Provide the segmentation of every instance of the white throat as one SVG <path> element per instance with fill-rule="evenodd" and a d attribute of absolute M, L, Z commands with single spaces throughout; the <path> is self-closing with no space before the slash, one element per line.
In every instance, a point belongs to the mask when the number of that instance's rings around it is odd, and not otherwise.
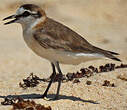
<path fill-rule="evenodd" d="M 44 16 L 40 18 L 38 18 L 36 19 L 31 21 L 27 21 L 23 23 L 21 23 L 22 27 L 24 31 L 26 30 L 30 30 L 36 26 L 38 24 L 44 21 L 45 21 L 46 17 Z"/>
<path fill-rule="evenodd" d="M 44 22 L 46 18 L 45 16 L 44 16 L 40 18 L 36 20 L 34 20 L 36 21 L 31 24 L 31 28 L 35 27 L 42 22 Z"/>

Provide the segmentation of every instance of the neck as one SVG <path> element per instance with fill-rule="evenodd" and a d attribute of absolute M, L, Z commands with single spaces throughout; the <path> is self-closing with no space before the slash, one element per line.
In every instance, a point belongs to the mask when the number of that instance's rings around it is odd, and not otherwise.
<path fill-rule="evenodd" d="M 31 26 L 32 29 L 37 29 L 42 27 L 45 22 L 47 17 L 45 16 L 42 17 L 34 22 Z"/>
<path fill-rule="evenodd" d="M 21 24 L 23 29 L 24 30 L 31 29 L 35 29 L 41 27 L 41 25 L 43 25 L 46 19 L 46 16 L 44 16 L 42 17 L 32 21 L 28 21 L 27 23 L 23 23 Z M 31 22 L 32 22 L 32 23 L 31 24 Z"/>

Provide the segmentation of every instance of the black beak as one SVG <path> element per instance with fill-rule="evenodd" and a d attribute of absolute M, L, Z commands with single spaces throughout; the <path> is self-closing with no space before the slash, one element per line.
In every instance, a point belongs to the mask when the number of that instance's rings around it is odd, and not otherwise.
<path fill-rule="evenodd" d="M 15 22 L 16 20 L 17 22 L 17 19 L 16 15 L 12 15 L 10 16 L 5 18 L 2 20 L 14 19 L 6 23 L 3 24 L 5 25 L 10 24 Z"/>

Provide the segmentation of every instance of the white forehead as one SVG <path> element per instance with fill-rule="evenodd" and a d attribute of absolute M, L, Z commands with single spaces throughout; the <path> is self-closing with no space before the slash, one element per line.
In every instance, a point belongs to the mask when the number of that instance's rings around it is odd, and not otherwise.
<path fill-rule="evenodd" d="M 16 12 L 16 14 L 21 14 L 25 12 L 26 11 L 27 11 L 31 13 L 36 14 L 38 12 L 28 10 L 23 8 L 22 6 L 21 8 L 19 8 Z"/>
<path fill-rule="evenodd" d="M 27 10 L 22 7 L 20 8 L 16 11 L 16 14 L 21 14 L 25 12 L 23 11 L 25 11 Z"/>

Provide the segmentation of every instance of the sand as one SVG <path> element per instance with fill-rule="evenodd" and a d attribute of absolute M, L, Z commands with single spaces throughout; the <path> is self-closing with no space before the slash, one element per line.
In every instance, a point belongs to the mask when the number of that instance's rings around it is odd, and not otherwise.
<path fill-rule="evenodd" d="M 30 0 L 26 3 L 34 3 L 38 4 L 45 9 L 48 16 L 68 26 L 80 34 L 91 43 L 99 47 L 120 53 L 119 58 L 124 62 L 122 63 L 127 63 L 127 4 L 127 0 L 86 0 L 51 0 L 41 0 L 35 1 Z M 17 7 L 26 2 L 25 0 L 21 1 L 11 0 L 0 0 L 0 20 L 1 18 L 0 27 L 0 102 L 3 101 L 5 96 L 12 95 L 25 96 L 26 100 L 28 96 L 33 97 L 43 93 L 46 88 L 48 83 L 41 82 L 37 87 L 33 88 L 29 88 L 24 90 L 19 87 L 19 83 L 22 79 L 27 77 L 32 72 L 38 76 L 42 78 L 48 78 L 51 74 L 51 67 L 50 62 L 37 56 L 28 48 L 23 40 L 22 35 L 22 29 L 19 24 L 3 25 L 3 18 L 10 15 L 14 13 Z M 61 88 L 60 95 L 60 99 L 56 101 L 49 101 L 42 99 L 32 99 L 37 103 L 39 103 L 46 106 L 50 105 L 53 110 L 127 110 L 127 82 L 117 78 L 117 76 L 122 74 L 127 75 L 127 69 L 118 69 L 111 72 L 97 74 L 89 78 L 81 78 L 79 83 L 74 84 L 70 82 L 63 83 Z M 91 65 L 97 67 L 103 64 L 110 63 L 121 64 L 118 62 L 107 59 L 101 59 L 95 61 L 85 62 L 81 64 L 76 66 L 68 65 L 60 65 L 63 72 L 65 74 L 69 72 L 74 72 L 79 71 L 83 67 L 87 67 Z M 53 98 L 56 92 L 57 83 L 53 83 L 51 88 L 50 88 L 48 97 Z M 108 80 L 116 85 L 116 87 L 106 87 L 102 86 L 104 80 Z M 12 106 L 6 106 L 0 105 L 0 110 L 8 110 L 12 108 Z M 86 82 L 88 80 L 92 81 L 92 85 L 87 85 Z M 98 103 L 92 103 L 96 101 Z"/>

